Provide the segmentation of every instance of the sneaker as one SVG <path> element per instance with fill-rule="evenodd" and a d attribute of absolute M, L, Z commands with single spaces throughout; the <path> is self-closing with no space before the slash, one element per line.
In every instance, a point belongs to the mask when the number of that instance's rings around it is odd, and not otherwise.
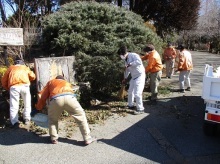
<path fill-rule="evenodd" d="M 92 143 L 98 139 L 92 137 L 91 138 L 86 141 L 85 140 L 85 145 L 88 145 Z"/>
<path fill-rule="evenodd" d="M 24 123 L 25 125 L 29 125 L 30 124 L 30 120 L 28 119 L 24 119 Z"/>
<path fill-rule="evenodd" d="M 134 111 L 134 115 L 139 115 L 144 113 L 144 110 L 136 110 L 138 111 Z"/>
<path fill-rule="evenodd" d="M 58 144 L 58 140 L 56 138 L 55 140 L 51 140 L 51 143 L 54 144 Z"/>
<path fill-rule="evenodd" d="M 185 90 L 184 89 L 180 89 L 179 92 L 181 93 L 185 93 Z"/>
<path fill-rule="evenodd" d="M 191 91 L 191 87 L 187 87 L 186 91 Z"/>

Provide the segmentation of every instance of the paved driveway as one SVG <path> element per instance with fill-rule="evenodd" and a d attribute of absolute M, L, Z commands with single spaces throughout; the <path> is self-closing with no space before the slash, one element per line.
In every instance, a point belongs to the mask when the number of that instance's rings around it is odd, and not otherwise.
<path fill-rule="evenodd" d="M 220 163 L 220 140 L 219 135 L 212 137 L 204 136 L 202 128 L 203 122 L 204 104 L 201 98 L 202 84 L 202 79 L 205 63 L 215 64 L 220 66 L 220 56 L 213 54 L 202 52 L 198 52 L 192 51 L 193 57 L 194 69 L 191 75 L 192 91 L 184 93 L 172 92 L 167 96 L 160 95 L 158 106 L 149 106 L 145 104 L 145 114 L 136 116 L 129 114 L 123 118 L 116 114 L 102 124 L 96 125 L 90 125 L 92 134 L 98 138 L 97 142 L 88 146 L 83 146 L 82 138 L 77 127 L 69 140 L 60 134 L 59 144 L 55 145 L 50 144 L 48 135 L 42 136 L 41 137 L 21 129 L 16 130 L 8 129 L 0 129 L 0 163 L 5 164 L 14 163 L 19 164 L 30 163 L 53 163 L 88 164 L 92 163 L 97 164 L 132 164 L 163 163 Z M 162 84 L 168 86 L 173 89 L 178 89 L 178 73 L 171 79 L 162 79 Z"/>

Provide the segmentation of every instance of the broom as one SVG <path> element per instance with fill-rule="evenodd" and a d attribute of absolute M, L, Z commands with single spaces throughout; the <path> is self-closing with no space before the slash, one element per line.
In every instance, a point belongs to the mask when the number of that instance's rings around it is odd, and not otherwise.
<path fill-rule="evenodd" d="M 127 95 L 127 91 L 125 89 L 125 84 L 122 84 L 121 88 L 118 93 L 118 97 L 120 100 L 124 100 L 125 96 Z"/>
<path fill-rule="evenodd" d="M 125 88 L 126 88 L 127 79 L 124 79 L 126 80 L 122 83 L 121 88 L 118 93 L 117 98 L 118 96 L 119 100 L 124 100 L 127 95 L 127 92 Z M 124 78 L 126 74 L 127 69 L 126 71 L 127 67 L 125 67 L 124 74 Z"/>

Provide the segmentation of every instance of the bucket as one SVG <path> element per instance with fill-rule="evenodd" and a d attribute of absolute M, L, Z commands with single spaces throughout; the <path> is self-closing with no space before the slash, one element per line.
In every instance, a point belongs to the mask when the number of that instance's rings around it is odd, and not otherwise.
<path fill-rule="evenodd" d="M 38 113 L 34 115 L 35 116 L 30 119 L 37 125 L 44 128 L 48 128 L 48 115 L 40 113 Z"/>
<path fill-rule="evenodd" d="M 204 76 L 213 77 L 214 76 L 213 73 L 213 66 L 211 66 L 207 64 L 205 66 Z"/>

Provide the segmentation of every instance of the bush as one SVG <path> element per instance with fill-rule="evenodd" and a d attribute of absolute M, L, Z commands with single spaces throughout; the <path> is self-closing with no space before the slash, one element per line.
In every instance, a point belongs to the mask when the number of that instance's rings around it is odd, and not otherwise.
<path fill-rule="evenodd" d="M 117 53 L 118 48 L 123 44 L 127 46 L 130 51 L 140 53 L 145 45 L 149 42 L 153 43 L 158 51 L 162 53 L 162 40 L 156 34 L 156 33 L 149 28 L 145 26 L 143 19 L 138 15 L 125 9 L 110 4 L 91 2 L 72 2 L 62 6 L 60 11 L 50 15 L 43 20 L 43 32 L 44 44 L 48 50 L 49 53 L 54 53 L 58 56 L 65 55 L 75 55 L 76 59 L 77 77 L 79 81 L 90 82 L 92 92 L 96 98 L 102 98 L 111 95 L 111 93 L 119 89 L 121 80 L 123 75 L 123 65 Z"/>
<path fill-rule="evenodd" d="M 118 62 L 114 62 L 106 57 L 102 56 L 97 56 L 93 57 L 84 54 L 77 60 L 76 67 L 77 76 L 79 81 L 86 81 L 90 82 L 91 88 L 91 92 L 93 96 L 102 100 L 105 98 L 110 97 L 112 93 L 118 90 L 120 85 L 116 85 L 121 83 L 124 68 L 122 63 Z"/>

